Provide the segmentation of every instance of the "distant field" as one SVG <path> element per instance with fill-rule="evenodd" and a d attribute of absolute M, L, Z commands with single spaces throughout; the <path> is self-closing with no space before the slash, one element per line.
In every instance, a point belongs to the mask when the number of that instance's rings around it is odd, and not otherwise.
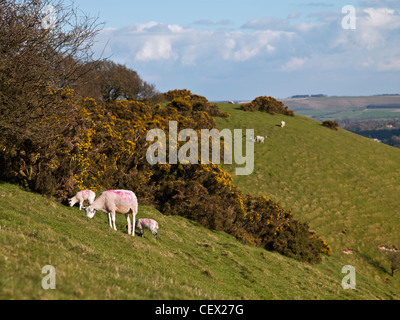
<path fill-rule="evenodd" d="M 321 121 L 328 120 L 338 120 L 336 121 L 345 120 L 371 120 L 396 119 L 400 118 L 400 109 L 358 109 L 338 111 L 324 110 L 300 109 L 296 109 L 295 112 L 302 115 Z"/>
<path fill-rule="evenodd" d="M 336 120 L 342 120 L 385 119 L 400 118 L 400 109 L 395 109 L 391 106 L 400 104 L 400 96 L 368 96 L 366 97 L 330 97 L 310 98 L 288 99 L 282 99 L 281 101 L 291 109 L 293 109 L 297 114 L 301 114 L 321 121 L 329 119 Z M 391 108 L 371 109 L 366 108 L 371 105 L 383 106 L 387 105 L 392 107 Z"/>

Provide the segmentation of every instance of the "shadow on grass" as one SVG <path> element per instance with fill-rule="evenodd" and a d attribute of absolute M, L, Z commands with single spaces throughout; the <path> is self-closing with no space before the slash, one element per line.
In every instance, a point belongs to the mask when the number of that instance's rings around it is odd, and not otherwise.
<path fill-rule="evenodd" d="M 380 263 L 380 262 L 364 253 L 360 253 L 359 256 L 364 259 L 367 263 L 376 269 L 377 271 L 382 272 L 386 274 L 391 275 L 391 274 L 385 266 Z"/>

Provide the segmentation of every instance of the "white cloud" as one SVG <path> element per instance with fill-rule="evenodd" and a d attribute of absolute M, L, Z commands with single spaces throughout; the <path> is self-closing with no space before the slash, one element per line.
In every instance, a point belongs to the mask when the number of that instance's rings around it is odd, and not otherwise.
<path fill-rule="evenodd" d="M 135 56 L 135 60 L 140 61 L 166 60 L 172 59 L 176 59 L 177 55 L 173 53 L 171 44 L 168 38 L 161 37 L 157 36 L 158 37 L 153 37 L 149 40 L 145 42 L 143 46 Z"/>
<path fill-rule="evenodd" d="M 281 70 L 287 72 L 295 71 L 301 69 L 304 65 L 308 59 L 306 58 L 292 57 L 288 62 L 281 67 Z"/>
<path fill-rule="evenodd" d="M 358 8 L 356 30 L 344 30 L 340 24 L 344 16 L 339 10 L 320 13 L 317 19 L 296 19 L 294 14 L 290 23 L 281 20 L 268 18 L 248 21 L 235 30 L 232 23 L 225 29 L 218 28 L 218 24 L 210 20 L 198 21 L 187 26 L 154 22 L 137 24 L 124 28 L 106 28 L 100 34 L 95 48 L 98 53 L 108 41 L 104 55 L 117 62 L 126 64 L 138 71 L 144 70 L 148 77 L 171 87 L 180 87 L 167 81 L 174 79 L 187 83 L 199 83 L 203 80 L 206 85 L 216 84 L 221 79 L 234 82 L 239 89 L 241 84 L 235 79 L 245 79 L 258 82 L 260 87 L 267 86 L 269 79 L 289 77 L 292 72 L 304 78 L 320 73 L 325 82 L 332 78 L 343 79 L 343 74 L 365 72 L 369 74 L 400 71 L 400 15 L 398 11 L 386 8 Z M 325 91 L 317 88 L 311 91 Z M 277 83 L 269 83 L 270 87 Z M 329 78 L 324 75 L 329 74 Z"/>

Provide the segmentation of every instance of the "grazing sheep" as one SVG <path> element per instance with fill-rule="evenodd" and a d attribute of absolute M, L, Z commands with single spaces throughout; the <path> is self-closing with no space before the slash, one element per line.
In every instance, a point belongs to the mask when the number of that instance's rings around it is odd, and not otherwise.
<path fill-rule="evenodd" d="M 152 219 L 139 219 L 136 221 L 135 228 L 140 230 L 141 234 L 141 235 L 144 239 L 144 229 L 148 229 L 152 233 L 156 240 L 157 238 L 157 232 L 159 227 L 157 221 L 156 221 Z"/>
<path fill-rule="evenodd" d="M 124 190 L 111 190 L 102 192 L 100 196 L 89 206 L 85 208 L 86 213 L 88 218 L 93 218 L 96 212 L 96 211 L 100 210 L 108 214 L 108 218 L 111 229 L 112 227 L 116 232 L 115 217 L 115 213 L 125 214 L 128 226 L 128 234 L 133 236 L 135 235 L 133 227 L 135 225 L 135 221 L 136 215 L 138 211 L 138 203 L 136 195 L 132 191 Z M 132 214 L 132 226 L 131 224 L 129 214 Z"/>
<path fill-rule="evenodd" d="M 265 138 L 267 138 L 267 136 L 256 136 L 255 138 L 255 142 L 264 143 Z"/>
<path fill-rule="evenodd" d="M 70 207 L 72 207 L 77 203 L 79 202 L 79 210 L 82 210 L 83 206 L 83 202 L 88 199 L 89 205 L 93 203 L 95 199 L 96 196 L 94 192 L 90 190 L 84 190 L 82 191 L 77 192 L 77 194 L 71 198 L 68 199 L 68 200 Z"/>
<path fill-rule="evenodd" d="M 281 121 L 281 126 L 283 129 L 286 125 L 285 121 Z"/>

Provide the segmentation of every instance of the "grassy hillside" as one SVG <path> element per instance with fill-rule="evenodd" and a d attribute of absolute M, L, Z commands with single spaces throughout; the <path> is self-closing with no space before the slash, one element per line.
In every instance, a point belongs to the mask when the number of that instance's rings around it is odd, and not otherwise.
<path fill-rule="evenodd" d="M 118 216 L 116 232 L 109 228 L 105 214 L 97 213 L 94 219 L 90 220 L 77 208 L 69 208 L 50 198 L 22 190 L 15 186 L 2 183 L 0 187 L 0 284 L 0 299 L 378 299 L 399 298 L 391 286 L 369 278 L 362 274 L 358 275 L 358 291 L 343 290 L 341 286 L 342 277 L 337 258 L 327 259 L 318 268 L 261 249 L 243 245 L 227 234 L 204 229 L 195 223 L 176 216 L 164 216 L 150 207 L 140 207 L 139 217 L 156 218 L 160 222 L 159 238 L 158 242 L 146 231 L 144 240 L 136 235 L 134 239 L 127 235 L 124 217 Z M 44 290 L 41 286 L 42 277 L 41 270 L 47 263 L 56 267 L 56 290 Z"/>
<path fill-rule="evenodd" d="M 390 244 L 400 248 L 400 216 L 398 210 L 400 206 L 400 150 L 370 140 L 343 130 L 334 131 L 324 127 L 317 121 L 301 116 L 291 117 L 261 113 L 245 113 L 236 106 L 221 104 L 221 110 L 231 112 L 231 117 L 227 119 L 218 119 L 219 128 L 255 128 L 255 135 L 267 135 L 266 143 L 255 145 L 255 170 L 251 176 L 234 176 L 233 165 L 224 168 L 233 175 L 234 181 L 241 189 L 254 195 L 266 195 L 280 201 L 285 208 L 292 208 L 296 217 L 306 222 L 332 246 L 333 254 L 331 260 L 338 264 L 334 268 L 349 264 L 354 266 L 358 272 L 364 273 L 370 280 L 376 282 L 376 287 L 383 284 L 389 292 L 400 292 L 400 277 L 389 277 L 389 266 L 384 253 L 377 248 L 382 244 Z M 344 255 L 342 249 L 352 249 L 356 252 L 351 255 Z M 284 128 L 278 127 L 281 120 L 285 120 L 288 125 Z"/>
<path fill-rule="evenodd" d="M 256 134 L 268 135 L 267 143 L 255 145 L 255 172 L 249 176 L 233 176 L 236 184 L 246 192 L 268 195 L 282 202 L 285 208 L 293 208 L 296 218 L 306 222 L 333 247 L 332 257 L 324 257 L 321 264 L 313 266 L 261 249 L 242 244 L 227 234 L 208 230 L 191 221 L 175 216 L 164 216 L 151 207 L 140 206 L 138 217 L 155 218 L 160 224 L 158 242 L 147 231 L 145 239 L 128 236 L 125 227 L 126 223 L 123 216 L 117 216 L 117 233 L 109 228 L 105 214 L 99 213 L 90 221 L 77 207 L 69 208 L 54 200 L 5 183 L 0 183 L 0 295 L 0 299 L 400 299 L 400 276 L 391 277 L 389 262 L 377 246 L 383 244 L 400 246 L 398 206 L 400 201 L 398 194 L 400 187 L 400 151 L 341 130 L 336 132 L 323 127 L 316 121 L 299 116 L 293 117 L 272 116 L 261 113 L 246 113 L 231 105 L 222 104 L 221 108 L 231 113 L 231 118 L 218 119 L 219 128 L 254 128 Z M 42 267 L 49 264 L 56 268 L 57 289 L 45 291 L 41 288 Z M 357 274 L 357 290 L 343 290 L 341 268 L 346 265 L 355 266 Z M 342 249 L 355 249 L 353 255 L 343 255 Z M 288 126 L 283 129 L 278 126 L 282 118 Z M 234 167 L 226 167 L 231 173 Z"/>

